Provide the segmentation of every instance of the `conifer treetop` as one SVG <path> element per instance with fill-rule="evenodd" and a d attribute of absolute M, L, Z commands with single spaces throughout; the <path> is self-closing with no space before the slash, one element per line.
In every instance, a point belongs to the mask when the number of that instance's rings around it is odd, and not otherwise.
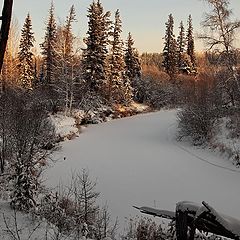
<path fill-rule="evenodd" d="M 21 31 L 21 36 L 18 57 L 20 62 L 18 68 L 19 66 L 20 78 L 20 85 L 24 88 L 28 89 L 32 89 L 32 86 L 35 75 L 34 74 L 34 63 L 33 59 L 34 55 L 32 51 L 32 49 L 34 46 L 34 40 L 35 42 L 34 34 L 32 30 L 32 24 L 30 14 L 28 13 Z"/>

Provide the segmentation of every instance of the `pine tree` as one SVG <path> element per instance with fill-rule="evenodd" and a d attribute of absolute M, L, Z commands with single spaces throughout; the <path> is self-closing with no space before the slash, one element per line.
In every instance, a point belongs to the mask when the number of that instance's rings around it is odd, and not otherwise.
<path fill-rule="evenodd" d="M 190 57 L 187 53 L 186 50 L 186 41 L 185 32 L 183 24 L 183 23 L 181 20 L 179 29 L 180 29 L 179 35 L 177 39 L 177 63 L 178 71 L 183 73 L 187 73 L 187 74 L 191 73 L 193 68 L 192 65 Z"/>
<path fill-rule="evenodd" d="M 104 89 L 107 83 L 107 68 L 106 63 L 108 51 L 107 47 L 109 42 L 109 31 L 110 23 L 109 19 L 110 15 L 110 11 L 105 13 L 102 5 L 100 1 L 93 1 L 88 10 L 88 19 L 89 17 L 88 26 L 89 28 L 87 34 L 88 35 L 85 41 L 87 46 L 83 53 L 83 59 L 82 63 L 83 71 L 82 75 L 83 79 L 86 84 L 87 90 L 103 95 Z"/>
<path fill-rule="evenodd" d="M 127 46 L 125 52 L 125 62 L 126 68 L 125 73 L 126 71 L 126 78 L 127 76 L 125 83 L 127 87 L 128 91 L 126 91 L 126 95 L 130 98 L 131 95 L 133 90 L 134 97 L 137 101 L 138 99 L 138 90 L 140 82 L 141 74 L 141 67 L 140 58 L 138 52 L 134 46 L 134 41 L 131 34 L 129 32 L 126 44 Z"/>
<path fill-rule="evenodd" d="M 71 57 L 73 53 L 73 43 L 74 37 L 72 31 L 72 25 L 75 20 L 76 22 L 76 17 L 75 8 L 73 4 L 70 9 L 68 17 L 67 17 L 63 31 L 64 39 L 64 54 L 66 59 L 71 58 Z"/>
<path fill-rule="evenodd" d="M 176 48 L 177 46 L 174 33 L 173 32 L 174 24 L 174 20 L 172 14 L 170 14 L 168 20 L 168 21 L 166 24 L 166 30 L 164 47 L 163 52 L 163 66 L 165 70 L 169 75 L 172 80 L 177 71 L 177 55 Z"/>
<path fill-rule="evenodd" d="M 112 46 L 111 51 L 109 62 L 109 80 L 108 78 L 109 95 L 108 97 L 110 101 L 112 100 L 116 102 L 120 102 L 124 101 L 124 94 L 123 94 L 125 86 L 123 81 L 125 78 L 124 73 L 125 75 L 125 66 L 123 48 L 123 42 L 121 39 L 120 35 L 122 31 L 121 28 L 122 27 L 121 22 L 119 10 L 117 10 L 115 14 L 115 20 L 113 34 L 113 39 L 111 43 Z"/>
<path fill-rule="evenodd" d="M 56 53 L 57 35 L 57 31 L 56 22 L 54 14 L 54 6 L 52 1 L 51 6 L 49 12 L 49 16 L 45 34 L 45 38 L 43 43 L 41 44 L 43 59 L 43 68 L 45 73 L 41 73 L 45 75 L 45 84 L 49 84 L 53 83 L 54 79 L 54 73 L 56 65 Z"/>
<path fill-rule="evenodd" d="M 181 20 L 180 25 L 179 29 L 180 29 L 179 35 L 177 39 L 177 51 L 178 59 L 177 57 L 178 64 L 177 64 L 179 69 L 184 68 L 185 66 L 185 65 L 183 57 L 185 50 L 186 43 L 185 36 L 185 35 L 183 23 Z"/>
<path fill-rule="evenodd" d="M 32 24 L 30 15 L 29 12 L 25 20 L 21 33 L 20 46 L 19 45 L 20 50 L 18 54 L 19 62 L 20 62 L 18 68 L 19 66 L 20 78 L 20 85 L 24 88 L 28 89 L 32 89 L 32 85 L 34 78 L 34 63 L 33 59 L 34 55 L 32 51 L 34 44 L 33 44 L 35 40 L 34 35 L 32 31 Z"/>
<path fill-rule="evenodd" d="M 189 15 L 188 20 L 187 38 L 187 54 L 189 55 L 191 62 L 192 67 L 191 71 L 193 72 L 196 71 L 196 62 L 194 41 L 193 32 L 193 28 L 192 19 L 191 15 Z"/>

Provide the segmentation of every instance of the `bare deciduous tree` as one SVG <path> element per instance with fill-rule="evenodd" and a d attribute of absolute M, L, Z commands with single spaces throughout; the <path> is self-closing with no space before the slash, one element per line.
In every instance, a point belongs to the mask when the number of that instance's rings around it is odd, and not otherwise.
<path fill-rule="evenodd" d="M 3 65 L 2 70 L 2 81 L 7 85 L 16 86 L 18 81 L 19 73 L 17 67 L 18 63 L 18 59 L 17 55 L 19 50 L 19 40 L 20 36 L 19 25 L 17 19 L 13 17 L 11 22 L 8 39 Z"/>
<path fill-rule="evenodd" d="M 219 47 L 223 49 L 226 53 L 230 53 L 230 52 L 233 48 L 233 42 L 235 38 L 235 33 L 236 29 L 240 27 L 240 21 L 235 20 L 234 22 L 231 18 L 232 16 L 232 12 L 229 8 L 229 1 L 227 0 L 203 0 L 205 1 L 209 4 L 212 9 L 211 13 L 207 13 L 206 12 L 204 21 L 202 23 L 203 27 L 207 28 L 209 31 L 209 35 L 208 33 L 200 35 L 200 38 L 205 40 L 210 49 L 212 49 L 216 47 Z"/>
<path fill-rule="evenodd" d="M 240 20 L 232 20 L 232 12 L 229 7 L 229 0 L 204 0 L 209 4 L 212 9 L 211 13 L 206 13 L 204 21 L 202 23 L 203 27 L 208 31 L 206 33 L 198 36 L 205 41 L 210 50 L 218 50 L 221 54 L 219 55 L 222 62 L 224 63 L 225 69 L 224 78 L 224 82 L 221 83 L 225 89 L 227 95 L 232 106 L 235 106 L 236 98 L 236 90 L 240 91 L 239 77 L 236 68 L 234 59 L 235 55 L 234 42 L 236 34 L 236 30 L 240 27 Z M 225 61 L 222 61 L 223 57 Z"/>
<path fill-rule="evenodd" d="M 18 209 L 27 210 L 35 205 L 35 199 L 40 183 L 41 174 L 53 150 L 54 150 L 55 134 L 54 128 L 48 118 L 47 110 L 46 112 L 44 104 L 32 96 L 37 93 L 13 90 L 11 90 L 6 88 L 1 97 L 0 108 L 0 136 L 2 140 L 0 143 L 0 160 L 1 172 L 8 174 L 10 183 L 9 188 L 11 192 L 12 205 Z"/>

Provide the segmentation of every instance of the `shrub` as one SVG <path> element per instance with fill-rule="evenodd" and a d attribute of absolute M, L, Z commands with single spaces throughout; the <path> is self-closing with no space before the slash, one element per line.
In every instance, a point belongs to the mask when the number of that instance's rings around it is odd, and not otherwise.
<path fill-rule="evenodd" d="M 195 144 L 202 144 L 209 140 L 212 134 L 214 128 L 214 124 L 216 121 L 219 113 L 217 108 L 212 100 L 211 89 L 208 85 L 208 82 L 202 81 L 197 82 L 197 88 L 192 98 L 191 102 L 187 103 L 183 109 L 178 113 L 178 117 L 179 125 L 178 123 L 179 131 L 179 138 L 186 137 L 190 137 Z"/>
<path fill-rule="evenodd" d="M 2 139 L 5 139 L 0 143 L 1 155 L 1 164 L 2 172 L 5 171 L 9 176 L 8 181 L 9 179 L 11 194 L 11 205 L 15 208 L 28 211 L 28 210 L 36 205 L 36 197 L 40 184 L 41 173 L 46 165 L 46 162 L 55 148 L 55 131 L 48 117 L 48 115 L 43 104 L 33 97 L 33 93 L 29 92 L 12 90 L 8 89 L 1 97 L 0 107 L 1 111 L 0 118 L 0 134 Z M 51 149 L 48 148 L 51 144 Z"/>

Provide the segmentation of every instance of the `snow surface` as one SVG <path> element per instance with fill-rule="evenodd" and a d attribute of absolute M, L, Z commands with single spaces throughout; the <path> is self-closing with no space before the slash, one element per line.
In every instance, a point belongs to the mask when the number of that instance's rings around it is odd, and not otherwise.
<path fill-rule="evenodd" d="M 231 132 L 235 130 L 230 130 L 227 126 L 230 120 L 229 118 L 222 118 L 220 121 L 219 128 L 218 126 L 217 132 L 212 140 L 212 147 L 215 148 L 224 155 L 231 159 L 234 164 L 238 165 L 240 164 L 239 160 L 240 161 L 239 157 L 240 155 L 240 140 L 237 136 L 233 137 Z M 238 158 L 238 159 L 236 158 L 237 156 Z"/>
<path fill-rule="evenodd" d="M 171 110 L 134 116 L 129 118 L 115 120 L 107 123 L 90 126 L 81 132 L 80 137 L 62 144 L 62 151 L 55 156 L 61 159 L 45 173 L 47 178 L 46 185 L 53 187 L 61 181 L 67 184 L 70 179 L 71 172 L 78 171 L 85 167 L 90 171 L 90 175 L 98 180 L 97 190 L 101 192 L 101 198 L 103 203 L 107 201 L 112 217 L 119 217 L 121 228 L 125 217 L 134 216 L 140 213 L 131 206 L 146 206 L 175 211 L 176 203 L 185 200 L 200 203 L 204 200 L 218 211 L 233 217 L 240 219 L 239 201 L 240 197 L 240 170 L 233 167 L 231 163 L 210 151 L 191 147 L 186 143 L 180 143 L 175 140 L 177 129 L 176 110 Z"/>
<path fill-rule="evenodd" d="M 36 239 L 41 240 L 45 239 L 45 234 L 47 228 L 48 230 L 48 227 L 46 223 L 42 221 L 34 221 L 32 217 L 30 215 L 24 214 L 20 212 L 14 212 L 10 207 L 9 202 L 0 201 L 0 239 L 3 240 L 18 239 L 17 237 L 17 233 L 18 231 L 19 238 L 22 239 L 27 240 Z M 12 235 L 12 233 L 15 237 L 14 239 Z M 53 234 L 52 233 L 51 230 L 49 233 Z"/>

